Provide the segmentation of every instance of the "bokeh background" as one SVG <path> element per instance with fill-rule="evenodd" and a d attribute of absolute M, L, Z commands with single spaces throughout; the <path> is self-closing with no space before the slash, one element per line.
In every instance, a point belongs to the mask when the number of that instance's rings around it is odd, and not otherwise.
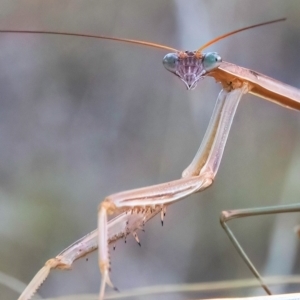
<path fill-rule="evenodd" d="M 220 88 L 212 79 L 205 79 L 193 92 L 187 92 L 184 86 L 176 77 L 165 71 L 161 63 L 164 51 L 120 43 L 75 37 L 11 34 L 0 34 L 0 271 L 27 283 L 47 260 L 96 227 L 98 205 L 106 195 L 120 191 L 160 183 L 179 178 L 183 169 L 190 163 L 203 137 Z M 252 276 L 219 226 L 219 215 L 222 210 L 298 202 L 300 195 L 300 114 L 247 94 L 242 100 L 235 118 L 216 181 L 210 189 L 175 204 L 168 209 L 164 227 L 161 227 L 159 217 L 152 220 L 140 234 L 141 248 L 129 237 L 126 245 L 121 240 L 112 254 L 112 280 L 120 290 L 151 285 L 185 283 L 248 278 Z M 300 5 L 300 1 L 260 0 L 229 1 L 205 0 L 150 0 L 112 0 L 92 1 L 68 0 L 36 1 L 0 0 L 0 29 L 44 30 L 99 34 L 157 42 L 181 49 L 193 50 L 218 35 L 246 26 L 282 17 L 289 18 L 284 22 L 247 31 L 220 42 L 209 49 L 220 53 L 224 60 L 255 70 L 296 87 L 300 87 Z M 299 274 L 299 242 L 292 229 L 300 222 L 299 214 L 277 217 L 259 217 L 233 221 L 231 225 L 249 255 L 264 275 Z M 45 297 L 98 292 L 100 279 L 96 252 L 76 263 L 70 272 L 54 271 L 39 291 Z M 179 299 L 225 295 L 229 293 L 166 295 L 158 299 Z M 0 299 L 15 299 L 18 295 L 6 287 L 0 286 Z M 232 296 L 250 295 L 252 290 L 231 291 Z M 276 291 L 299 291 L 299 287 L 282 287 Z"/>

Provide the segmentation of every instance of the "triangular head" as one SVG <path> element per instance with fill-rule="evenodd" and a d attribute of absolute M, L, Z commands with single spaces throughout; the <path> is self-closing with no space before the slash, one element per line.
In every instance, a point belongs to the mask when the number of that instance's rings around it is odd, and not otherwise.
<path fill-rule="evenodd" d="M 202 54 L 195 51 L 194 52 L 186 51 L 187 52 L 171 53 L 167 54 L 163 59 L 163 64 L 166 69 L 174 74 L 180 78 L 185 84 L 188 90 L 192 90 L 196 87 L 199 80 L 203 78 L 209 72 L 217 68 L 221 64 L 222 60 L 220 56 L 215 52 L 210 52 Z"/>

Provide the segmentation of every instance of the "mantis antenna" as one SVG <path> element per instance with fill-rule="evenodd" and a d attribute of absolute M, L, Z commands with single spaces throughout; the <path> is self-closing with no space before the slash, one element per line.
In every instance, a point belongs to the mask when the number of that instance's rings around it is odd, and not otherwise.
<path fill-rule="evenodd" d="M 51 31 L 29 30 L 0 30 L 0 33 L 7 33 L 38 34 L 58 35 L 67 36 L 86 37 L 88 38 L 103 39 L 115 41 L 119 41 L 134 44 L 142 45 L 147 47 L 151 47 L 161 49 L 167 50 L 175 52 L 178 52 L 178 50 L 174 48 L 159 44 L 138 40 L 122 38 L 112 37 L 101 35 L 83 34 L 79 33 L 61 32 Z"/>
<path fill-rule="evenodd" d="M 197 54 L 211 45 L 225 38 L 240 32 L 250 29 L 262 26 L 267 25 L 274 23 L 281 22 L 286 20 L 286 18 L 280 18 L 282 19 L 278 19 L 266 22 L 261 23 L 254 25 L 249 26 L 236 30 L 233 31 L 226 34 L 224 34 L 208 42 L 202 46 L 197 50 Z"/>

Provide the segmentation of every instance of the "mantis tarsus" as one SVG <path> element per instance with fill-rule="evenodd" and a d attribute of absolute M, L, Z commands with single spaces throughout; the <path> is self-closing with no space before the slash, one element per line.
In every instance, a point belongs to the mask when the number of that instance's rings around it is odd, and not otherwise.
<path fill-rule="evenodd" d="M 217 104 L 206 134 L 199 150 L 190 166 L 184 171 L 182 179 L 168 183 L 113 195 L 105 199 L 100 206 L 98 228 L 102 229 L 97 242 L 97 232 L 95 231 L 68 248 L 55 258 L 48 261 L 45 266 L 36 276 L 20 299 L 28 299 L 45 279 L 51 268 L 67 268 L 72 264 L 73 260 L 95 249 L 99 242 L 99 262 L 103 279 L 99 298 L 103 298 L 106 283 L 112 285 L 108 275 L 109 263 L 107 241 L 112 242 L 132 232 L 138 243 L 139 242 L 136 232 L 153 216 L 160 213 L 162 221 L 164 216 L 166 206 L 191 194 L 205 189 L 211 185 L 218 170 L 234 114 L 242 94 L 249 92 L 289 108 L 300 110 L 300 91 L 255 72 L 221 61 L 217 55 L 213 53 L 203 56 L 200 51 L 212 43 L 208 43 L 194 53 L 179 53 L 179 60 L 188 61 L 197 60 L 200 67 L 196 70 L 198 77 L 191 78 L 189 74 L 177 74 L 182 76 L 188 88 L 194 88 L 201 77 L 212 76 L 224 86 L 218 98 Z M 169 70 L 176 72 L 175 68 L 180 64 L 174 56 L 165 57 L 165 62 Z M 299 210 L 299 206 L 294 206 L 287 209 L 281 208 L 274 210 L 256 211 L 260 214 Z M 266 291 L 270 293 L 258 273 L 244 254 L 245 260 Z M 224 228 L 228 219 L 239 216 L 239 214 L 233 215 L 224 213 L 222 219 Z M 107 224 L 106 214 L 120 212 L 117 217 Z M 147 45 L 177 51 L 173 48 L 146 43 Z M 253 215 L 255 211 L 241 212 L 241 215 Z M 127 40 L 127 41 L 142 44 L 138 41 Z M 23 32 L 3 30 L 2 32 Z M 184 68 L 180 71 L 189 71 L 189 68 Z M 26 33 L 35 33 L 32 31 L 22 31 Z M 53 32 L 49 34 L 59 34 Z M 121 39 L 114 40 L 126 41 Z"/>

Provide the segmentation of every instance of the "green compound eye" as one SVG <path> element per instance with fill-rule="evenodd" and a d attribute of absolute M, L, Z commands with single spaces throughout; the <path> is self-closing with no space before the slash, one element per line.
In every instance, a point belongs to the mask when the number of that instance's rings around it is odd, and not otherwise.
<path fill-rule="evenodd" d="M 175 53 L 170 53 L 166 55 L 165 56 L 163 59 L 163 64 L 166 69 L 171 72 L 175 73 L 177 68 L 178 62 L 178 55 Z"/>
<path fill-rule="evenodd" d="M 203 66 L 203 67 L 207 72 L 211 71 L 216 68 L 221 64 L 222 60 L 222 58 L 215 52 L 209 52 L 205 54 L 204 53 L 203 62 L 202 60 Z"/>

